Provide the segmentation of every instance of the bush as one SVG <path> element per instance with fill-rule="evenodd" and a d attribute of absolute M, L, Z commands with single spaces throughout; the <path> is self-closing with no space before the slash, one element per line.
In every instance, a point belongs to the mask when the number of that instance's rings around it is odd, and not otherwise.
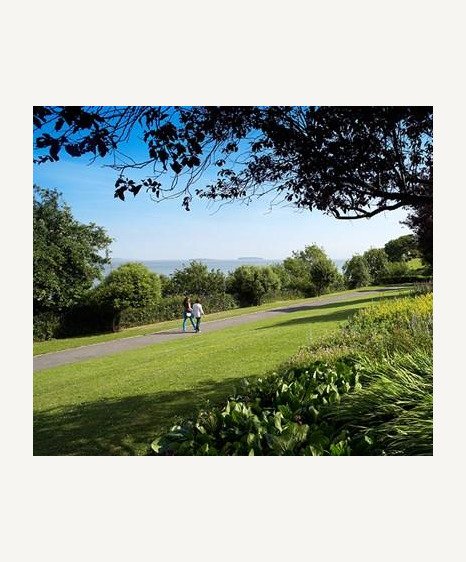
<path fill-rule="evenodd" d="M 431 281 L 432 277 L 428 275 L 425 275 L 413 272 L 408 263 L 404 262 L 394 262 L 388 264 L 385 276 L 381 280 L 381 282 L 386 284 L 407 283 L 419 283 Z"/>
<path fill-rule="evenodd" d="M 129 308 L 136 309 L 143 309 L 149 307 L 154 307 L 161 297 L 161 283 L 158 275 L 152 272 L 145 266 L 139 263 L 126 263 L 111 272 L 95 290 L 95 299 L 105 308 L 111 308 L 113 311 L 113 319 L 112 326 L 115 331 L 120 328 L 120 319 L 122 311 Z"/>
<path fill-rule="evenodd" d="M 225 293 L 225 276 L 223 272 L 218 269 L 209 271 L 206 265 L 201 262 L 195 261 L 191 261 L 188 266 L 182 269 L 176 270 L 165 285 L 164 291 L 164 295 L 181 295 L 185 294 L 196 295 L 203 297 L 209 295 Z"/>
<path fill-rule="evenodd" d="M 44 312 L 33 316 L 33 341 L 39 341 L 48 340 L 55 337 L 59 334 L 62 321 L 62 316 L 59 314 L 51 312 Z"/>
<path fill-rule="evenodd" d="M 241 393 L 229 399 L 223 408 L 216 407 L 200 411 L 197 416 L 174 425 L 169 432 L 153 441 L 152 450 L 159 455 L 351 455 L 432 455 L 433 414 L 432 405 L 432 355 L 419 351 L 412 354 L 396 355 L 379 362 L 362 358 L 357 362 L 341 359 L 333 365 L 316 361 L 305 368 L 296 368 L 252 382 L 245 381 Z"/>
<path fill-rule="evenodd" d="M 363 355 L 378 359 L 397 352 L 409 352 L 415 349 L 421 349 L 432 353 L 433 321 L 433 298 L 432 293 L 418 296 L 393 299 L 366 308 L 354 314 L 338 333 L 323 337 L 311 345 L 300 349 L 292 361 L 298 361 L 304 363 L 317 357 L 326 360 L 344 355 L 349 355 L 356 357 Z"/>
<path fill-rule="evenodd" d="M 86 300 L 77 304 L 66 311 L 63 315 L 63 320 L 57 337 L 71 337 L 109 332 L 113 330 L 114 310 L 110 304 L 97 301 L 93 292 L 91 292 Z"/>
<path fill-rule="evenodd" d="M 371 248 L 364 253 L 363 257 L 367 264 L 371 278 L 373 283 L 380 283 L 382 278 L 387 275 L 387 270 L 389 266 L 389 263 L 387 255 L 383 249 Z"/>
<path fill-rule="evenodd" d="M 334 263 L 326 254 L 324 250 L 316 245 L 305 246 L 303 251 L 296 251 L 292 253 L 292 257 L 285 259 L 283 263 L 283 268 L 288 276 L 287 284 L 281 286 L 302 294 L 303 296 L 310 297 L 317 296 L 329 291 L 333 287 L 339 285 L 339 273 Z"/>
<path fill-rule="evenodd" d="M 271 303 L 276 301 L 285 300 L 293 300 L 302 298 L 304 296 L 298 292 L 291 289 L 276 291 L 266 293 L 261 300 L 261 304 Z"/>
<path fill-rule="evenodd" d="M 276 292 L 281 289 L 280 279 L 271 267 L 240 266 L 231 273 L 227 279 L 227 292 L 234 296 L 241 306 L 260 305 L 263 301 L 266 294 Z"/>
<path fill-rule="evenodd" d="M 384 247 L 384 250 L 390 262 L 402 262 L 419 256 L 420 254 L 418 244 L 415 235 L 409 234 L 397 238 L 386 243 Z"/>
<path fill-rule="evenodd" d="M 343 454 L 347 451 L 338 438 L 334 443 L 319 431 L 315 431 L 320 408 L 327 403 L 339 401 L 341 395 L 358 386 L 358 375 L 352 365 L 342 362 L 334 366 L 318 363 L 312 365 L 304 372 L 290 372 L 251 382 L 245 381 L 241 394 L 229 399 L 224 407 L 201 411 L 195 418 L 176 425 L 167 433 L 152 443 L 153 452 L 163 455 L 288 455 L 319 454 Z"/>
<path fill-rule="evenodd" d="M 372 281 L 368 265 L 363 256 L 355 255 L 343 265 L 343 270 L 348 288 L 352 289 L 364 286 L 370 285 Z"/>

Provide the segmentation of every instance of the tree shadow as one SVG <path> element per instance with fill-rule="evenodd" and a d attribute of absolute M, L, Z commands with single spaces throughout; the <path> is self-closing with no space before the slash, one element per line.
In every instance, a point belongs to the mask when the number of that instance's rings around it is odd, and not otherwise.
<path fill-rule="evenodd" d="M 408 289 L 412 287 L 413 287 L 413 283 L 406 283 L 404 284 L 400 284 L 392 286 L 379 288 L 363 289 L 355 289 L 355 292 L 361 292 L 365 293 L 370 292 L 384 292 L 395 291 L 403 289 Z"/>
<path fill-rule="evenodd" d="M 355 313 L 358 309 L 347 309 L 345 310 L 337 311 L 330 313 L 323 314 L 290 319 L 282 322 L 277 322 L 270 326 L 262 326 L 255 329 L 257 330 L 263 330 L 275 328 L 280 328 L 286 326 L 307 324 L 327 322 L 343 321 L 346 320 Z"/>
<path fill-rule="evenodd" d="M 280 308 L 274 309 L 269 312 L 279 312 L 290 313 L 313 310 L 316 309 L 324 309 L 346 307 L 353 305 L 357 305 L 376 301 L 381 302 L 387 300 L 394 299 L 398 297 L 398 295 L 389 295 L 381 299 L 382 298 L 367 297 L 349 301 L 347 300 L 342 300 L 331 303 L 320 304 L 318 303 L 313 303 L 305 305 L 301 305 L 291 308 Z"/>
<path fill-rule="evenodd" d="M 188 416 L 208 403 L 217 404 L 233 394 L 242 378 L 229 378 L 222 381 L 204 381 L 192 389 L 170 392 L 162 392 L 146 395 L 130 396 L 119 399 L 104 399 L 63 408 L 57 408 L 34 413 L 34 455 L 140 455 L 149 453 L 151 442 L 157 435 L 166 430 L 180 417 Z"/>

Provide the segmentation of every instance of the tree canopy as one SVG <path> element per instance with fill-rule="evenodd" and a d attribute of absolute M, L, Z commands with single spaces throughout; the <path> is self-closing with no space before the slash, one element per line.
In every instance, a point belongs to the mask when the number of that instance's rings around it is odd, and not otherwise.
<path fill-rule="evenodd" d="M 271 192 L 277 194 L 277 199 L 307 210 L 319 209 L 339 219 L 367 218 L 383 212 L 403 207 L 415 210 L 430 208 L 433 196 L 432 107 L 266 107 L 260 106 L 128 107 L 39 106 L 34 108 L 35 146 L 35 163 L 58 161 L 63 151 L 74 158 L 89 155 L 94 158 L 112 156 L 110 166 L 116 170 L 115 196 L 123 200 L 128 192 L 137 195 L 143 188 L 156 200 L 174 196 L 182 197 L 182 205 L 189 210 L 193 195 L 219 201 L 249 198 Z M 145 145 L 146 156 L 137 160 L 124 152 L 126 141 L 137 134 Z M 211 182 L 206 179 L 206 169 L 218 171 Z M 141 169 L 149 172 L 145 178 L 138 179 Z"/>
<path fill-rule="evenodd" d="M 419 255 L 418 243 L 414 235 L 404 235 L 402 236 L 391 240 L 384 245 L 384 250 L 388 258 L 391 262 L 395 262 L 406 261 Z"/>
<path fill-rule="evenodd" d="M 61 195 L 55 190 L 49 190 L 34 186 L 33 216 L 33 293 L 34 315 L 45 311 L 60 312 L 78 302 L 87 290 L 91 288 L 95 279 L 101 278 L 104 263 L 109 263 L 108 248 L 112 240 L 106 233 L 104 229 L 94 224 L 81 224 L 73 216 L 71 210 L 61 199 Z"/>
<path fill-rule="evenodd" d="M 376 283 L 380 283 L 384 277 L 387 273 L 387 270 L 389 261 L 386 253 L 384 249 L 372 248 L 365 252 L 362 256 L 366 263 L 368 267 L 372 282 Z"/>
<path fill-rule="evenodd" d="M 171 277 L 167 282 L 164 290 L 167 295 L 186 294 L 199 297 L 215 294 L 219 294 L 225 292 L 225 275 L 218 269 L 209 271 L 208 267 L 200 261 L 192 260 L 185 268 L 175 270 Z"/>
<path fill-rule="evenodd" d="M 100 303 L 109 306 L 113 314 L 113 329 L 118 330 L 121 312 L 125 309 L 130 308 L 141 309 L 155 304 L 161 299 L 161 283 L 158 275 L 150 270 L 141 263 L 131 262 L 123 264 L 109 273 L 100 285 L 96 288 L 94 298 Z"/>
<path fill-rule="evenodd" d="M 235 296 L 242 306 L 257 305 L 261 304 L 264 297 L 267 293 L 272 293 L 280 290 L 281 286 L 279 277 L 270 266 L 263 267 L 243 265 L 235 269 L 227 278 L 227 287 L 228 291 Z"/>
<path fill-rule="evenodd" d="M 372 281 L 369 268 L 367 263 L 363 256 L 359 255 L 355 255 L 344 263 L 343 270 L 347 285 L 351 289 L 369 285 Z"/>
<path fill-rule="evenodd" d="M 334 283 L 338 280 L 339 274 L 338 270 L 332 260 L 328 257 L 323 249 L 314 244 L 307 246 L 302 251 L 294 251 L 291 258 L 285 259 L 283 264 L 286 271 L 288 271 L 292 280 L 292 287 L 301 291 L 310 296 L 320 295 Z"/>

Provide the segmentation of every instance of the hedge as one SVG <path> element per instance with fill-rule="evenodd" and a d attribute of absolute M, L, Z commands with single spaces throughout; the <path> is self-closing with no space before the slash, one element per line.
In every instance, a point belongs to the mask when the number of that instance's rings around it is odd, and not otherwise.
<path fill-rule="evenodd" d="M 154 306 L 142 309 L 127 309 L 122 312 L 120 320 L 120 328 L 127 328 L 140 325 L 150 324 L 173 319 L 181 318 L 182 314 L 184 296 L 165 297 Z M 210 313 L 237 308 L 238 304 L 232 296 L 226 293 L 215 295 L 207 296 L 202 299 L 202 303 L 205 313 Z"/>

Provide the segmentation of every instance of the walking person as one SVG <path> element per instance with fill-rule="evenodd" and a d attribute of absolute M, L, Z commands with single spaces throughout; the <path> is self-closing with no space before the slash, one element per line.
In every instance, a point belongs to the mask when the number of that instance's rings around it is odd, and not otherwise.
<path fill-rule="evenodd" d="M 189 296 L 185 296 L 185 298 L 183 301 L 183 312 L 182 319 L 183 317 L 182 330 L 184 332 L 186 332 L 186 322 L 188 318 L 189 318 L 195 332 L 196 330 L 196 326 L 193 319 L 193 310 L 191 305 L 191 301 Z"/>
<path fill-rule="evenodd" d="M 202 331 L 200 330 L 201 316 L 204 315 L 204 312 L 199 298 L 198 297 L 192 307 L 193 315 L 196 321 L 196 325 L 195 329 L 196 333 Z"/>

